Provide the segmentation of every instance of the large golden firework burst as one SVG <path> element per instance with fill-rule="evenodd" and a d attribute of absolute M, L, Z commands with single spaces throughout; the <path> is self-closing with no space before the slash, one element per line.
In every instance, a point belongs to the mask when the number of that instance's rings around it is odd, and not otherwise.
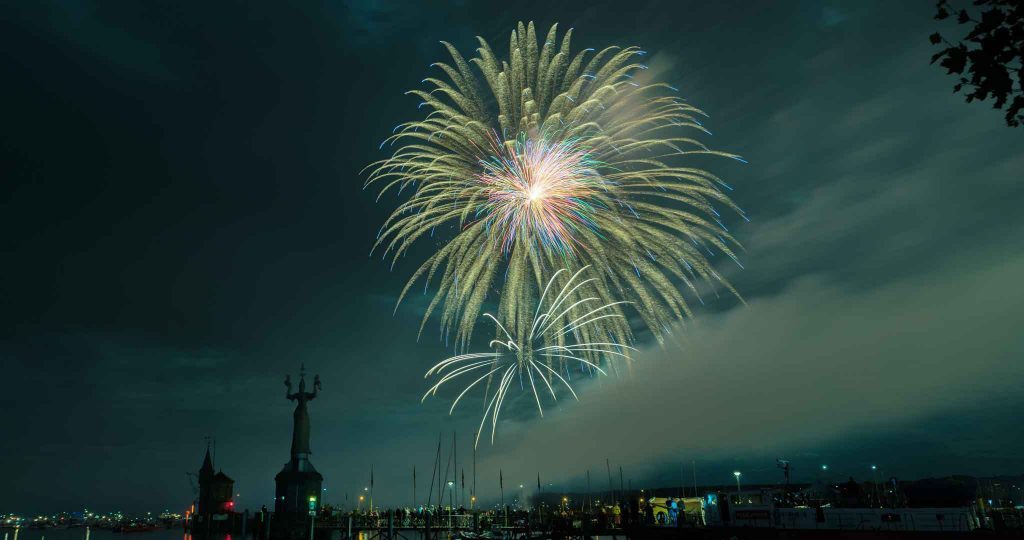
<path fill-rule="evenodd" d="M 558 41 L 556 24 L 539 46 L 532 21 L 512 31 L 508 60 L 499 60 L 485 40 L 478 38 L 477 56 L 467 60 L 451 45 L 443 42 L 453 61 L 433 64 L 445 76 L 423 79 L 433 88 L 408 92 L 422 99 L 420 107 L 429 111 L 424 118 L 399 125 L 382 146 L 399 144 L 391 157 L 371 164 L 367 184 L 410 193 L 383 224 L 375 246 L 397 261 L 419 239 L 437 229 L 454 233 L 413 273 L 398 302 L 420 277 L 438 287 L 422 321 L 439 311 L 443 334 L 454 332 L 455 346 L 465 348 L 490 290 L 498 293 L 497 315 L 510 335 L 527 335 L 545 278 L 560 268 L 568 268 L 553 286 L 562 287 L 575 270 L 589 265 L 592 281 L 572 292 L 573 306 L 562 316 L 567 322 L 582 316 L 589 297 L 625 316 L 626 299 L 657 338 L 674 322 L 692 314 L 682 291 L 688 287 L 695 295 L 701 282 L 719 284 L 736 293 L 708 260 L 715 251 L 734 259 L 737 244 L 719 220 L 717 206 L 741 212 L 722 189 L 729 187 L 717 177 L 687 162 L 695 155 L 737 156 L 708 148 L 693 136 L 706 132 L 698 119 L 704 113 L 679 98 L 667 83 L 644 80 L 643 51 L 636 47 L 570 52 L 571 29 Z M 632 334 L 628 318 L 620 315 L 580 329 L 579 341 L 631 343 Z"/>

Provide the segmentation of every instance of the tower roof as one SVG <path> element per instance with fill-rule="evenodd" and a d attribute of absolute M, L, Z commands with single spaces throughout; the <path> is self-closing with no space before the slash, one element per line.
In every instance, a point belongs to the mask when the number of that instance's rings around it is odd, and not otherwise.
<path fill-rule="evenodd" d="M 200 479 L 212 478 L 214 475 L 214 470 L 210 453 L 209 446 L 206 451 L 205 457 L 202 465 L 200 469 L 198 474 Z"/>

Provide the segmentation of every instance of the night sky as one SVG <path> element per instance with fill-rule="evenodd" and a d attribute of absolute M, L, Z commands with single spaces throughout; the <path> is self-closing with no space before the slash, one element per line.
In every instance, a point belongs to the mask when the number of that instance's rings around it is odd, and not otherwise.
<path fill-rule="evenodd" d="M 184 509 L 192 498 L 185 472 L 199 469 L 207 435 L 216 438 L 216 466 L 235 479 L 241 507 L 270 503 L 274 476 L 288 458 L 292 405 L 284 400 L 283 377 L 304 365 L 323 379 L 323 393 L 311 404 L 313 457 L 333 503 L 366 486 L 372 463 L 378 504 L 409 504 L 411 468 L 416 464 L 424 493 L 439 432 L 459 431 L 459 460 L 469 467 L 470 439 L 480 412 L 468 406 L 449 418 L 445 400 L 421 402 L 424 370 L 450 352 L 438 338 L 436 320 L 416 342 L 426 297 L 415 295 L 393 314 L 397 293 L 420 261 L 412 255 L 394 268 L 367 253 L 394 200 L 363 191 L 362 167 L 384 155 L 377 146 L 397 123 L 418 117 L 417 99 L 407 95 L 445 54 L 440 39 L 471 55 L 478 34 L 506 55 L 508 34 L 519 19 L 574 28 L 574 48 L 637 44 L 648 50 L 652 70 L 709 114 L 710 144 L 748 159 L 700 162 L 737 188 L 733 195 L 753 221 L 727 221 L 746 248 L 743 271 L 722 265 L 749 304 L 714 297 L 664 349 L 645 341 L 631 375 L 580 385 L 581 403 L 564 403 L 541 420 L 516 401 L 493 446 L 481 444 L 478 467 L 480 497 L 496 497 L 499 466 L 508 484 L 534 484 L 537 473 L 561 490 L 580 485 L 586 471 L 621 465 L 634 486 L 675 485 L 680 464 L 696 460 L 698 482 L 726 484 L 739 469 L 748 481 L 778 481 L 775 457 L 793 460 L 795 480 L 810 481 L 825 462 L 837 478 L 866 477 L 870 463 L 899 478 L 1024 472 L 1024 436 L 1018 424 L 1023 404 L 1024 276 L 1024 131 L 1004 127 L 1001 113 L 951 93 L 952 80 L 930 63 L 933 2 L 642 2 L 432 2 L 410 1 L 232 2 L 121 2 L 81 0 L 1 3 L 2 129 L 0 133 L 0 374 L 0 511 Z"/>

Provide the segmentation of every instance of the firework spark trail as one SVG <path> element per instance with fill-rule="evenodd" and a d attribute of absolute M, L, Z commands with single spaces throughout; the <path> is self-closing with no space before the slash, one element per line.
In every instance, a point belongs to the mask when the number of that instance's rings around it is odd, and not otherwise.
<path fill-rule="evenodd" d="M 420 238 L 440 236 L 443 242 L 412 274 L 399 298 L 400 303 L 418 278 L 437 287 L 423 316 L 421 331 L 432 314 L 439 314 L 442 339 L 452 336 L 458 349 L 467 347 L 490 290 L 499 293 L 496 315 L 513 335 L 525 338 L 543 285 L 541 278 L 558 268 L 594 268 L 589 294 L 605 305 L 616 299 L 630 300 L 647 329 L 659 340 L 673 323 L 692 316 L 684 290 L 700 301 L 697 285 L 702 283 L 736 292 L 710 261 L 718 252 L 739 263 L 734 251 L 738 246 L 715 209 L 726 207 L 743 214 L 726 193 L 732 187 L 691 162 L 697 156 L 719 156 L 742 161 L 738 156 L 709 148 L 696 137 L 709 134 L 700 118 L 704 113 L 677 96 L 675 87 L 637 75 L 647 68 L 641 61 L 645 53 L 637 47 L 570 50 L 572 29 L 559 38 L 555 25 L 539 43 L 534 25 L 519 24 L 512 33 L 507 60 L 500 59 L 482 38 L 476 56 L 468 59 L 446 42 L 452 61 L 432 64 L 441 74 L 423 79 L 428 88 L 407 92 L 419 98 L 427 116 L 399 125 L 383 144 L 397 146 L 390 157 L 368 165 L 367 186 L 402 192 L 404 197 L 383 225 L 374 246 L 395 264 Z M 584 341 L 630 342 L 633 330 L 624 318 L 607 316 L 580 328 Z M 549 315 L 562 325 L 581 316 L 582 306 Z M 505 373 L 494 374 L 502 389 Z"/>
<path fill-rule="evenodd" d="M 483 187 L 487 201 L 477 212 L 477 216 L 483 216 L 489 227 L 495 228 L 504 253 L 508 253 L 519 237 L 535 240 L 540 248 L 550 247 L 562 253 L 574 251 L 575 233 L 584 227 L 595 231 L 597 227 L 590 214 L 604 205 L 599 198 L 607 189 L 603 178 L 595 168 L 600 165 L 575 141 L 548 142 L 542 139 L 535 141 L 524 136 L 504 144 L 495 137 L 491 142 L 492 159 L 480 161 L 483 170 L 476 178 Z"/>
<path fill-rule="evenodd" d="M 488 313 L 484 314 L 496 327 L 503 338 L 489 341 L 492 351 L 457 355 L 438 362 L 425 373 L 424 378 L 436 376 L 440 379 L 428 389 L 420 402 L 436 394 L 442 386 L 465 375 L 476 376 L 453 400 L 449 413 L 453 413 L 457 405 L 468 392 L 485 380 L 503 371 L 497 389 L 485 407 L 475 441 L 477 446 L 485 423 L 490 419 L 492 445 L 494 441 L 500 413 L 514 379 L 525 374 L 540 416 L 544 415 L 541 394 L 546 389 L 553 401 L 557 401 L 556 387 L 561 383 L 575 399 L 579 398 L 569 381 L 552 364 L 567 369 L 569 363 L 578 364 L 582 369 L 608 376 L 599 363 L 617 359 L 630 360 L 629 351 L 637 350 L 626 344 L 609 341 L 578 341 L 569 345 L 561 341 L 568 335 L 579 336 L 581 328 L 603 319 L 623 316 L 612 308 L 627 302 L 618 302 L 592 307 L 599 300 L 594 297 L 585 297 L 572 303 L 572 306 L 586 306 L 586 313 L 560 328 L 557 323 L 562 318 L 556 314 L 583 287 L 594 279 L 579 279 L 585 267 L 568 278 L 558 294 L 548 301 L 549 292 L 564 269 L 557 271 L 548 282 L 540 298 L 527 339 L 516 339 L 497 318 Z M 554 340 L 561 344 L 544 345 Z"/>

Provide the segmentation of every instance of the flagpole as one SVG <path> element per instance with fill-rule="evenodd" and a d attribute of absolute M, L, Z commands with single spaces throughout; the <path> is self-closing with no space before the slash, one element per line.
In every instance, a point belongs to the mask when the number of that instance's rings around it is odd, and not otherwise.
<path fill-rule="evenodd" d="M 508 526 L 508 517 L 505 505 L 503 491 L 503 473 L 501 469 L 499 469 L 499 486 L 500 490 L 502 511 L 503 511 L 505 518 L 504 522 L 506 527 Z"/>
<path fill-rule="evenodd" d="M 447 485 L 448 479 L 448 474 L 451 469 L 452 463 L 452 453 L 449 453 L 448 459 L 446 461 L 446 467 L 443 480 L 439 485 L 439 505 L 443 506 L 443 495 L 441 491 L 442 487 Z M 454 437 L 453 439 L 453 446 L 454 444 Z"/>
<path fill-rule="evenodd" d="M 437 464 L 438 486 L 438 494 L 439 498 L 438 507 L 443 506 L 443 501 L 441 497 L 441 485 L 443 482 L 440 477 L 441 473 L 440 464 L 441 441 L 442 441 L 443 434 L 439 432 L 439 438 L 437 454 Z"/>
<path fill-rule="evenodd" d="M 433 463 L 431 483 L 428 489 L 428 494 L 427 509 L 429 510 L 432 500 L 432 496 L 435 476 L 440 473 L 439 472 L 440 440 L 441 435 L 439 433 L 439 440 L 437 448 L 437 452 Z"/>
<path fill-rule="evenodd" d="M 698 497 L 697 490 L 696 472 L 695 465 L 695 460 L 692 460 L 693 486 L 694 484 L 694 497 Z"/>
<path fill-rule="evenodd" d="M 415 509 L 416 507 L 416 468 L 414 464 L 413 471 L 413 503 L 412 508 Z"/>
<path fill-rule="evenodd" d="M 457 480 L 456 476 L 457 476 L 458 467 L 457 456 L 457 449 L 456 432 L 457 431 L 453 430 L 453 478 Z M 458 488 L 457 484 L 455 487 Z M 456 500 L 459 498 L 455 498 Z"/>
<path fill-rule="evenodd" d="M 610 470 L 610 462 L 608 458 L 606 458 L 606 466 L 608 479 L 610 503 L 615 498 L 614 487 L 613 488 L 612 478 Z"/>
<path fill-rule="evenodd" d="M 683 465 L 681 462 L 679 469 L 679 489 L 680 497 L 685 497 L 685 492 L 683 488 L 684 481 L 683 478 Z"/>
<path fill-rule="evenodd" d="M 474 443 L 473 452 L 472 488 L 471 495 L 471 507 L 475 507 L 474 506 L 476 491 L 476 446 Z"/>
<path fill-rule="evenodd" d="M 538 473 L 537 478 L 537 482 L 538 490 L 537 495 L 535 499 L 535 505 L 539 515 L 542 522 L 543 520 L 543 516 L 541 504 L 542 487 L 539 472 Z"/>
<path fill-rule="evenodd" d="M 446 459 L 446 467 L 443 479 L 439 483 L 438 488 L 439 486 L 439 508 L 443 508 L 443 489 L 447 482 L 448 477 L 448 473 L 450 469 L 451 461 L 451 454 L 449 451 L 449 455 Z M 440 460 L 439 462 L 439 476 L 440 474 Z"/>
<path fill-rule="evenodd" d="M 370 487 L 370 512 L 373 513 L 373 504 L 374 482 L 373 465 L 371 464 Z"/>
<path fill-rule="evenodd" d="M 587 469 L 586 474 L 587 478 L 588 492 L 588 502 L 589 510 L 592 514 L 593 510 L 592 502 L 593 504 L 592 494 L 591 481 L 591 477 L 589 469 Z"/>
<path fill-rule="evenodd" d="M 625 498 L 623 482 L 623 471 L 621 465 L 619 466 L 620 480 L 620 484 L 619 497 L 623 499 L 624 500 Z"/>

